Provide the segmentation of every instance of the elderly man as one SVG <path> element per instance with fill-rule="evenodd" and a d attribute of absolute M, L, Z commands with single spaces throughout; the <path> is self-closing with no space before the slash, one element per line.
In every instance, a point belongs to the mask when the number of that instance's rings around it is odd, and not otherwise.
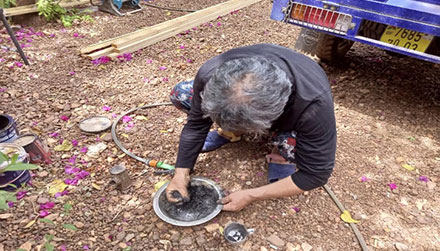
<path fill-rule="evenodd" d="M 172 202 L 189 201 L 187 188 L 190 180 L 190 171 L 194 166 L 199 153 L 214 150 L 228 143 L 239 141 L 243 133 L 263 134 L 270 132 L 272 136 L 273 151 L 265 157 L 268 163 L 268 185 L 234 192 L 223 199 L 223 210 L 238 211 L 254 201 L 295 195 L 324 185 L 330 176 L 334 166 L 336 143 L 336 129 L 333 102 L 330 87 L 326 75 L 320 66 L 312 60 L 287 48 L 271 44 L 259 44 L 230 50 L 207 61 L 199 70 L 194 81 L 178 83 L 171 93 L 171 100 L 176 107 L 188 113 L 188 118 L 181 134 L 174 177 L 167 188 L 167 199 Z M 222 129 L 209 131 L 214 121 Z"/>

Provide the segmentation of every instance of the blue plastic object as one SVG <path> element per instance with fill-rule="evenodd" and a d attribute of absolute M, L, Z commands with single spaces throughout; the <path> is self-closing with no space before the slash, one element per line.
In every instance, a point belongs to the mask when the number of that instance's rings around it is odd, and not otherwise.
<path fill-rule="evenodd" d="M 0 143 L 9 143 L 14 141 L 18 136 L 18 131 L 16 127 L 16 124 L 14 120 L 11 116 L 4 114 L 0 114 Z"/>
<path fill-rule="evenodd" d="M 215 150 L 228 143 L 231 141 L 219 135 L 218 131 L 216 130 L 214 131 L 210 131 L 207 136 L 205 140 L 205 142 L 201 152 L 209 152 Z"/>
<path fill-rule="evenodd" d="M 440 0 L 335 0 L 331 1 L 313 0 L 274 0 L 271 15 L 271 19 L 285 22 L 316 30 L 335 36 L 354 41 L 375 46 L 387 50 L 428 61 L 436 63 L 440 63 L 440 26 Z M 363 36 L 360 32 L 363 24 L 366 20 L 387 26 L 393 26 L 406 29 L 417 32 L 429 34 L 434 36 L 429 47 L 438 46 L 434 51 L 429 48 L 424 52 L 417 51 L 389 44 L 381 41 L 377 38 L 371 38 Z M 346 34 L 338 34 L 333 32 L 320 29 L 315 26 L 295 23 L 290 17 L 289 6 L 294 4 L 303 4 L 318 8 L 332 10 L 352 17 L 351 24 Z"/>

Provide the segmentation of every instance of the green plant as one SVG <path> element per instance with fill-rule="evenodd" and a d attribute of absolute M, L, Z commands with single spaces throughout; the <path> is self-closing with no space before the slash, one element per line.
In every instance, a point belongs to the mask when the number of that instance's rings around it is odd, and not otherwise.
<path fill-rule="evenodd" d="M 3 8 L 9 8 L 16 5 L 16 0 L 0 0 L 0 7 Z"/>
<path fill-rule="evenodd" d="M 54 236 L 55 235 L 51 235 L 47 234 L 45 235 L 46 243 L 45 241 L 44 246 L 46 250 L 47 251 L 53 251 L 55 247 L 54 246 L 54 245 L 50 243 L 53 240 Z"/>
<path fill-rule="evenodd" d="M 74 9 L 69 11 L 63 7 L 59 5 L 59 1 L 51 0 L 37 0 L 37 7 L 39 14 L 45 17 L 47 21 L 53 21 L 60 20 L 64 27 L 68 27 L 72 26 L 75 20 L 84 21 L 92 21 L 93 19 L 88 15 L 81 15 L 78 11 Z"/>
<path fill-rule="evenodd" d="M 0 152 L 0 174 L 9 171 L 32 170 L 38 168 L 38 166 L 30 164 L 24 163 L 17 163 L 18 158 L 18 154 L 15 154 L 10 157 L 2 152 Z M 6 203 L 10 202 L 14 202 L 18 201 L 16 199 L 15 192 L 10 192 L 2 190 L 0 190 L 0 210 L 5 210 L 9 208 L 8 204 Z M 16 186 L 12 184 L 8 185 L 16 188 Z"/>

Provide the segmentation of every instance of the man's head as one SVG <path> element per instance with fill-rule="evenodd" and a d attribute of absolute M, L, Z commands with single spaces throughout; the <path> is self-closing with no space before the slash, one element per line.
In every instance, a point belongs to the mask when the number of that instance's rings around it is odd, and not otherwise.
<path fill-rule="evenodd" d="M 285 72 L 274 63 L 262 57 L 256 56 L 255 57 L 243 58 L 227 61 L 217 68 L 201 94 L 202 100 L 202 109 L 205 115 L 210 118 L 225 130 L 230 131 L 263 133 L 271 127 L 273 121 L 281 115 L 291 93 L 291 84 Z"/>

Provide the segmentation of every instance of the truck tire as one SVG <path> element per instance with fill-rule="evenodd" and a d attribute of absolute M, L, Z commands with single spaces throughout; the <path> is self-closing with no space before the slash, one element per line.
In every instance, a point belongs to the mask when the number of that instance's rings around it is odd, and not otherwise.
<path fill-rule="evenodd" d="M 321 60 L 326 61 L 332 61 L 344 57 L 345 55 L 350 49 L 354 43 L 353 41 L 341 38 L 326 34 L 322 33 L 319 38 L 316 48 L 316 54 Z"/>
<path fill-rule="evenodd" d="M 365 20 L 363 23 L 359 33 L 362 36 L 376 40 L 380 40 L 381 37 L 387 26 L 384 24 L 373 22 L 374 21 Z"/>

